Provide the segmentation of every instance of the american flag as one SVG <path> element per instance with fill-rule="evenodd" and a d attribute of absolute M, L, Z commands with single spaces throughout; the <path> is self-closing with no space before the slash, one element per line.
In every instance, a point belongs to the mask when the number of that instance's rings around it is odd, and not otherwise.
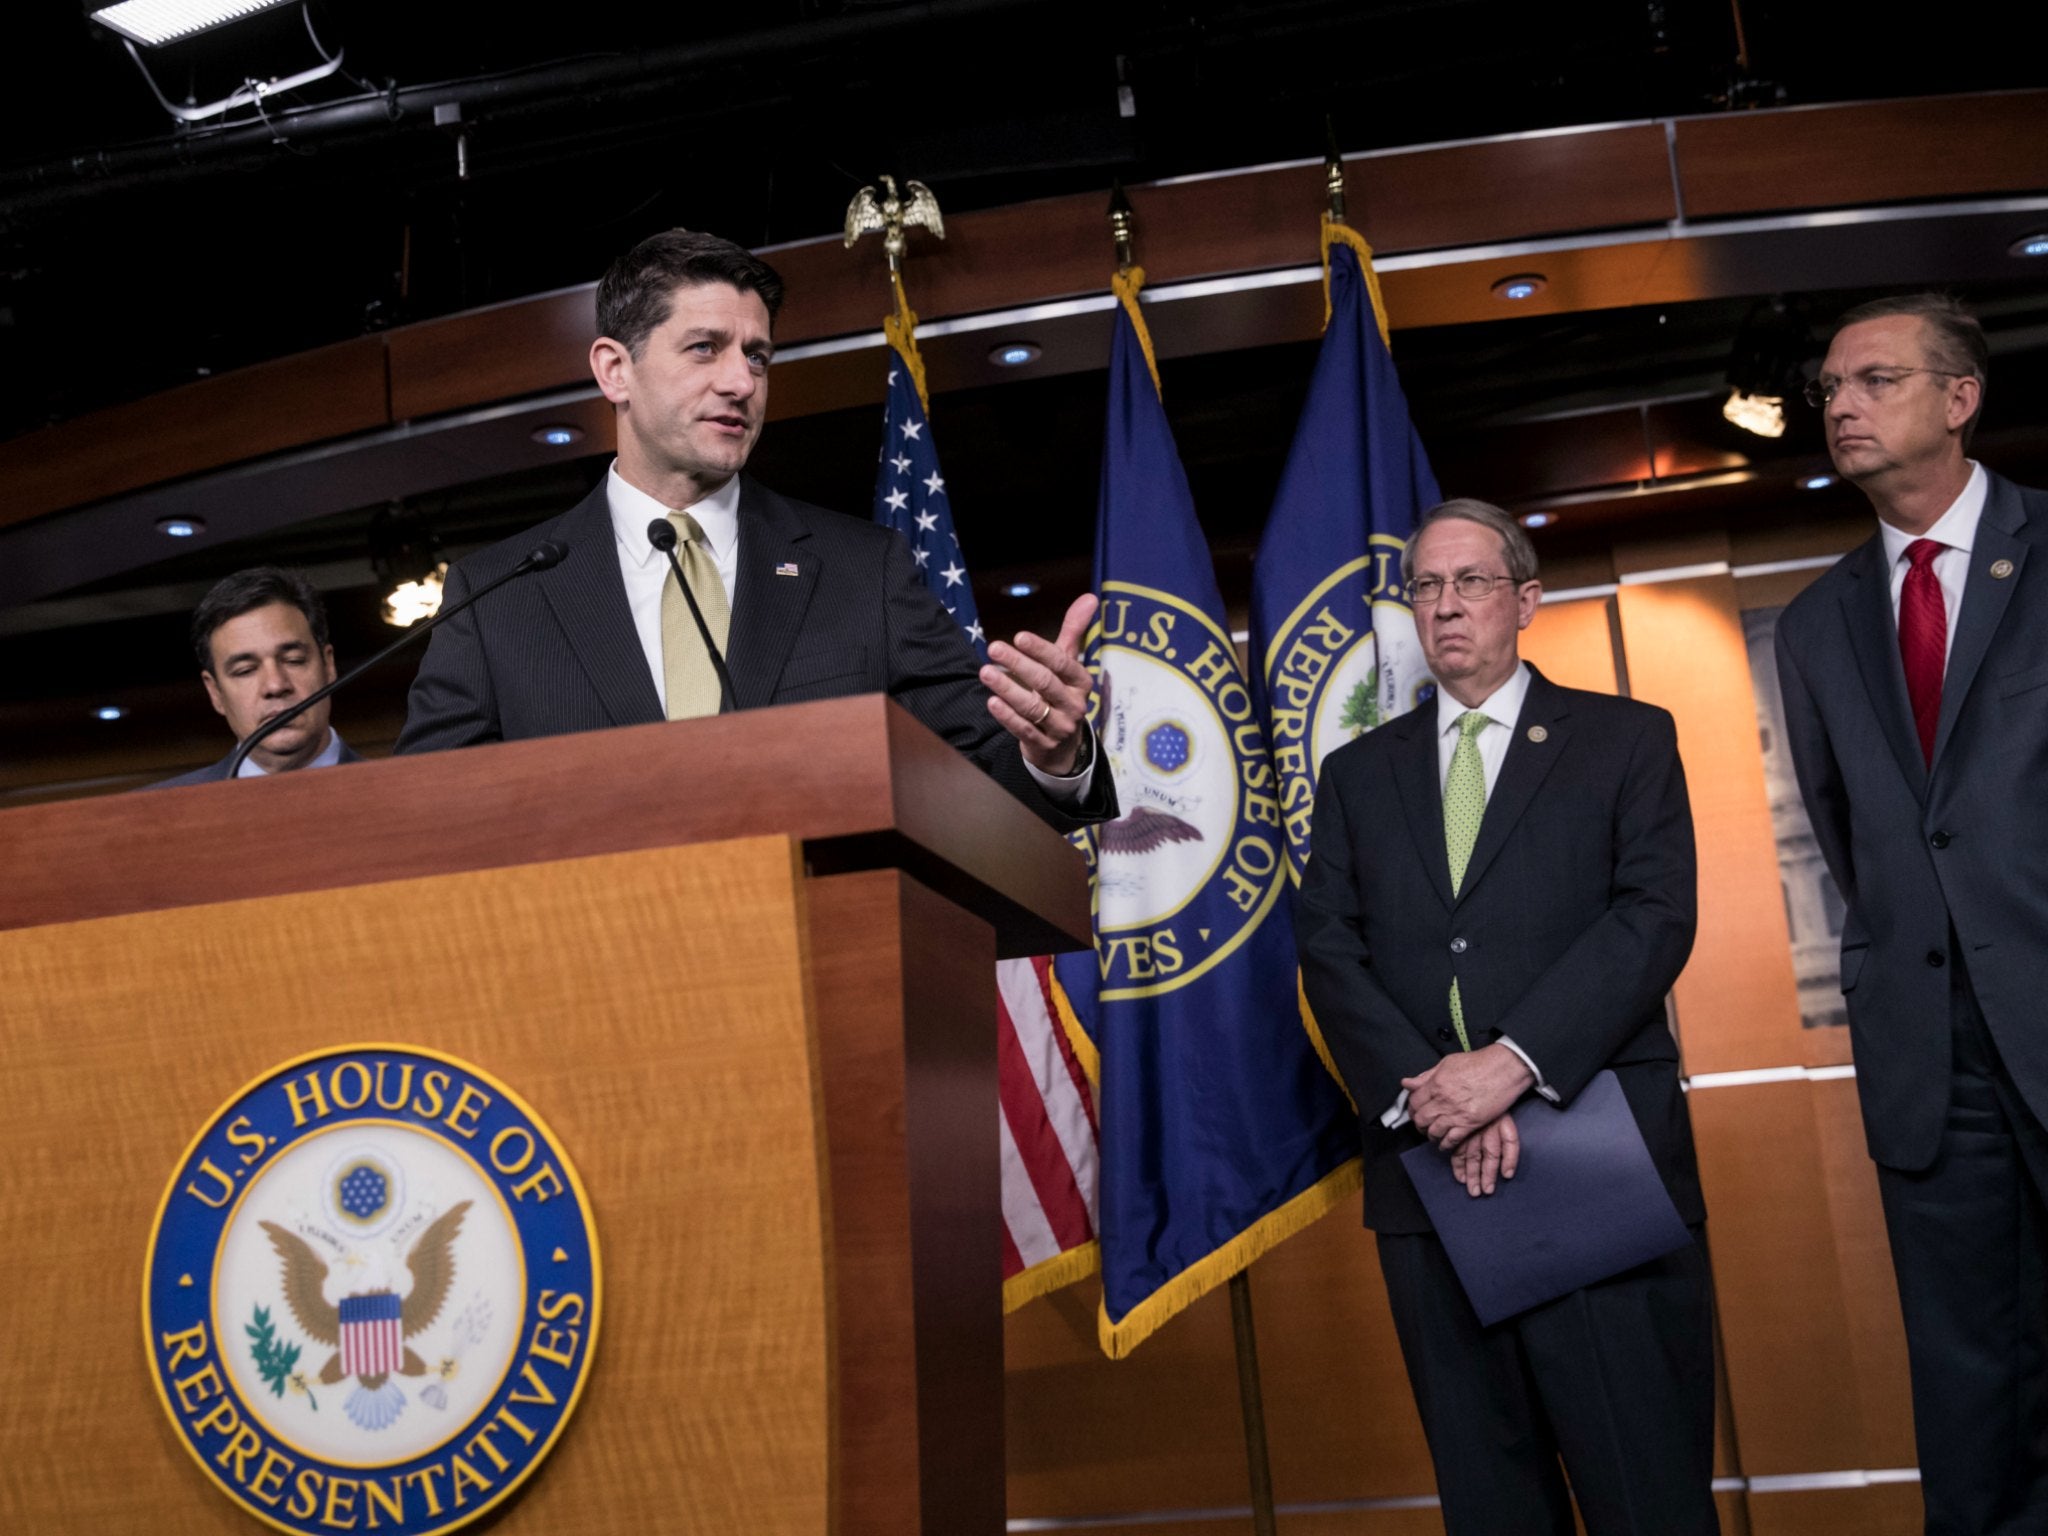
<path fill-rule="evenodd" d="M 1097 1131 L 1093 1098 L 1060 1008 L 1048 958 L 999 961 L 997 968 L 1003 1282 L 1005 1311 L 1093 1272 L 1096 1266 Z M 874 519 L 904 535 L 927 587 L 939 597 L 984 661 L 986 645 L 930 429 L 915 338 L 915 318 L 898 289 L 899 311 L 884 324 L 891 343 L 884 436 L 875 497 Z"/>
<path fill-rule="evenodd" d="M 923 579 L 959 623 L 981 659 L 986 661 L 986 641 L 967 574 L 916 374 L 916 366 L 891 347 L 885 430 L 875 496 L 874 519 L 904 536 L 917 562 Z"/>
<path fill-rule="evenodd" d="M 339 1305 L 342 1368 L 344 1375 L 370 1376 L 398 1371 L 403 1359 L 401 1298 L 393 1292 L 384 1291 L 342 1298 Z"/>

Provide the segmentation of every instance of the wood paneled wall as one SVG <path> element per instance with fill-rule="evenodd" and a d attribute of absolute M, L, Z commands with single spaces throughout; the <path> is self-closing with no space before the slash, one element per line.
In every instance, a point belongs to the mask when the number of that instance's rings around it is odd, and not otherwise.
<path fill-rule="evenodd" d="M 1784 603 L 1814 571 L 1737 581 L 1727 535 L 1713 532 L 1678 545 L 1615 545 L 1605 556 L 1613 594 L 1546 605 L 1523 637 L 1523 654 L 1559 683 L 1630 694 L 1673 711 L 1688 774 L 1700 855 L 1701 925 L 1693 956 L 1673 995 L 1688 1075 L 1793 1069 L 1757 1083 L 1707 1079 L 1689 1095 L 1707 1200 L 1724 1370 L 1717 1472 L 1724 1533 L 1903 1536 L 1921 1529 L 1917 1482 L 1800 1488 L 1814 1474 L 1910 1469 L 1915 1465 L 1903 1338 L 1872 1167 L 1865 1153 L 1853 1079 L 1800 1071 L 1847 1059 L 1846 1030 L 1802 1028 L 1741 610 Z M 1095 1286 L 1087 1282 L 1012 1315 L 1008 1325 L 1009 1507 L 1012 1520 L 1110 1518 L 1131 1536 L 1250 1531 L 1248 1514 L 1194 1523 L 1199 1511 L 1243 1510 L 1248 1500 L 1227 1301 L 1217 1292 L 1120 1363 L 1102 1360 L 1094 1345 Z M 1439 1532 L 1429 1463 L 1391 1327 L 1371 1242 L 1347 1208 L 1275 1250 L 1252 1271 L 1280 1526 L 1286 1534 Z M 1719 568 L 1677 580 L 1639 579 L 1678 566 Z M 1772 548 L 1772 559 L 1815 552 Z"/>

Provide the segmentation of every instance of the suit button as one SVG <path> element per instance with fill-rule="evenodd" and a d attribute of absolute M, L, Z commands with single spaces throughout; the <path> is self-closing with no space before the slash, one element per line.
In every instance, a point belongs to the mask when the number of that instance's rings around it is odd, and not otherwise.
<path fill-rule="evenodd" d="M 1455 937 L 1450 943 L 1449 948 L 1453 954 L 1464 954 L 1468 948 L 1468 941 L 1462 937 Z"/>
<path fill-rule="evenodd" d="M 1951 841 L 1951 835 L 1945 831 L 1938 830 L 1931 835 L 1929 840 L 1932 847 L 1938 850 L 1948 847 Z"/>
<path fill-rule="evenodd" d="M 1450 1027 L 1440 1026 L 1436 1031 L 1438 1038 L 1444 1042 L 1452 1042 L 1455 1038 L 1454 1032 Z"/>
<path fill-rule="evenodd" d="M 1930 950 L 1925 957 L 1926 964 L 1933 968 L 1942 968 L 1945 964 L 1945 955 L 1940 950 Z"/>

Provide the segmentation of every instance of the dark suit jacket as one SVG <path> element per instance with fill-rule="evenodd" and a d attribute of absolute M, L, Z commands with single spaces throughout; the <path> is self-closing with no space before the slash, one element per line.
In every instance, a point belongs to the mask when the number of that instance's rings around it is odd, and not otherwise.
<path fill-rule="evenodd" d="M 234 755 L 232 750 L 225 756 L 211 765 L 143 787 L 147 789 L 158 789 L 184 786 L 226 780 L 228 767 Z M 362 760 L 360 756 L 343 741 L 337 766 Z"/>
<path fill-rule="evenodd" d="M 1474 1048 L 1507 1035 L 1531 1057 L 1567 1107 L 1600 1069 L 1613 1067 L 1681 1215 L 1689 1224 L 1705 1219 L 1665 998 L 1691 950 L 1696 924 L 1696 861 L 1688 797 L 1669 713 L 1631 700 L 1559 687 L 1536 673 L 1488 804 L 1460 893 L 1452 897 L 1443 827 L 1435 704 L 1426 704 L 1332 753 L 1323 763 L 1296 922 L 1305 994 L 1363 1119 L 1366 1224 L 1386 1233 L 1431 1230 L 1397 1154 L 1422 1142 L 1412 1125 L 1386 1131 L 1378 1118 L 1398 1097 L 1401 1083 L 1458 1049 L 1447 998 L 1455 975 Z"/>
<path fill-rule="evenodd" d="M 1986 1022 L 2010 1073 L 2037 1118 L 2048 1124 L 2048 686 L 2048 553 L 2032 553 L 2048 539 L 2048 495 L 1993 475 L 1977 532 L 1946 670 L 1932 769 L 1925 763 L 1911 719 L 1881 536 L 1860 545 L 1799 595 L 1779 619 L 1776 644 L 1791 754 L 1818 844 L 1847 904 L 1840 964 L 1869 1149 L 1876 1162 L 1908 1172 L 1926 1168 L 1936 1156 L 1949 1099 L 1951 947 L 1958 939 Z"/>
<path fill-rule="evenodd" d="M 793 501 L 743 476 L 739 507 L 739 540 L 727 658 L 738 709 L 884 691 L 1062 831 L 1116 814 L 1114 788 L 1106 763 L 1094 776 L 1091 799 L 1078 817 L 1053 806 L 1031 779 L 1015 742 L 989 714 L 975 654 L 953 619 L 920 581 L 908 546 L 885 527 Z M 604 482 L 571 511 L 460 562 L 448 574 L 444 598 L 450 603 L 514 565 L 543 539 L 560 539 L 569 549 L 561 564 L 510 583 L 436 630 L 410 692 L 407 719 L 396 748 L 400 754 L 662 721 L 664 713 L 628 607 Z"/>

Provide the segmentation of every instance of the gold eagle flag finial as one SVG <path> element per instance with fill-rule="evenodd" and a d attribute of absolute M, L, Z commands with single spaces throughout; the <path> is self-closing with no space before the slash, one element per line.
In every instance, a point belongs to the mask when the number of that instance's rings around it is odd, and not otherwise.
<path fill-rule="evenodd" d="M 905 182 L 907 197 L 899 194 L 894 178 L 885 174 L 879 178 L 885 195 L 878 197 L 875 186 L 865 186 L 855 195 L 848 207 L 845 228 L 845 246 L 851 249 L 864 234 L 881 230 L 890 273 L 900 273 L 902 259 L 907 250 L 906 230 L 915 227 L 928 229 L 938 239 L 946 238 L 939 203 L 929 187 L 913 179 Z"/>

